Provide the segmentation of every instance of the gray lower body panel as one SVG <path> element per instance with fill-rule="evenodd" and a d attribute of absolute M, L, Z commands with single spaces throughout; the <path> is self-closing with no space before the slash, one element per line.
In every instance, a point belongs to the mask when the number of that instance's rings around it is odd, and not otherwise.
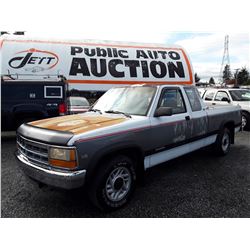
<path fill-rule="evenodd" d="M 72 189 L 80 187 L 84 185 L 86 173 L 86 170 L 68 171 L 60 171 L 56 170 L 48 169 L 35 165 L 27 160 L 24 156 L 17 152 L 16 153 L 16 159 L 18 164 L 25 174 L 32 179 L 47 185 L 65 189 Z"/>

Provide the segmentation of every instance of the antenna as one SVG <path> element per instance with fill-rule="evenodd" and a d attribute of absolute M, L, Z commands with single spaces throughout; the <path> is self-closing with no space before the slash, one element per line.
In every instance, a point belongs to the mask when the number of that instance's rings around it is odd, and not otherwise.
<path fill-rule="evenodd" d="M 224 46 L 224 50 L 221 66 L 220 72 L 219 76 L 220 74 L 221 83 L 223 83 L 223 70 L 226 65 L 228 65 L 229 69 L 230 67 L 230 62 L 228 44 L 229 46 L 229 35 L 226 35 L 225 37 Z"/>

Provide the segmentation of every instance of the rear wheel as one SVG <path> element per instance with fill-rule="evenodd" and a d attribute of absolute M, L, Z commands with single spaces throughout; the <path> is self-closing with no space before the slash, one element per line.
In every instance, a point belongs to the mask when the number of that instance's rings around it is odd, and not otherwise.
<path fill-rule="evenodd" d="M 99 166 L 98 171 L 93 181 L 90 186 L 88 191 L 90 200 L 98 207 L 103 210 L 107 211 L 111 211 L 119 208 L 125 205 L 129 200 L 135 188 L 135 182 L 136 178 L 135 169 L 133 161 L 128 156 L 121 155 L 104 162 L 103 166 Z"/>
<path fill-rule="evenodd" d="M 231 136 L 230 132 L 228 128 L 223 128 L 225 129 L 221 130 L 217 137 L 215 144 L 215 151 L 217 155 L 221 155 L 222 156 L 227 154 L 230 150 L 231 140 Z"/>
<path fill-rule="evenodd" d="M 246 113 L 247 112 L 242 112 L 242 129 L 245 130 L 250 130 L 250 114 Z"/>

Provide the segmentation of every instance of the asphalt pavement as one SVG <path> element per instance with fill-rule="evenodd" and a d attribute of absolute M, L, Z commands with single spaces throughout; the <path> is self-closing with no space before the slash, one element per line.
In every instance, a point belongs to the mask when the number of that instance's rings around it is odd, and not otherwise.
<path fill-rule="evenodd" d="M 147 171 L 144 186 L 138 186 L 132 200 L 123 208 L 111 213 L 104 213 L 95 208 L 89 201 L 84 189 L 66 191 L 49 188 L 40 188 L 25 177 L 18 167 L 14 159 L 15 143 L 15 136 L 12 134 L 2 135 L 1 168 L 1 217 L 55 217 L 59 218 L 64 217 L 154 217 L 250 217 L 250 132 L 241 132 L 237 134 L 235 145 L 232 145 L 230 153 L 224 157 L 215 157 L 210 150 L 201 150 L 160 165 Z"/>

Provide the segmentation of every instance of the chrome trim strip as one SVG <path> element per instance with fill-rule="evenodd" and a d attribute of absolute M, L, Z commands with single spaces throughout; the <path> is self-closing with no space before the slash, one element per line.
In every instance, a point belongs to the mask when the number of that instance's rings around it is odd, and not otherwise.
<path fill-rule="evenodd" d="M 35 151 L 28 149 L 24 146 L 18 141 L 17 140 L 18 145 L 25 150 L 32 153 L 43 157 L 47 157 L 48 159 L 48 153 L 46 154 L 47 153 L 38 152 L 40 151 Z"/>
<path fill-rule="evenodd" d="M 19 154 L 18 153 L 17 157 L 20 161 L 29 166 L 38 170 L 46 173 L 50 175 L 61 176 L 66 177 L 70 177 L 80 175 L 87 172 L 85 171 L 87 170 L 80 170 L 69 172 L 68 170 L 67 172 L 51 170 L 43 168 L 40 167 L 35 165 L 28 161 L 27 160 L 23 155 Z"/>

